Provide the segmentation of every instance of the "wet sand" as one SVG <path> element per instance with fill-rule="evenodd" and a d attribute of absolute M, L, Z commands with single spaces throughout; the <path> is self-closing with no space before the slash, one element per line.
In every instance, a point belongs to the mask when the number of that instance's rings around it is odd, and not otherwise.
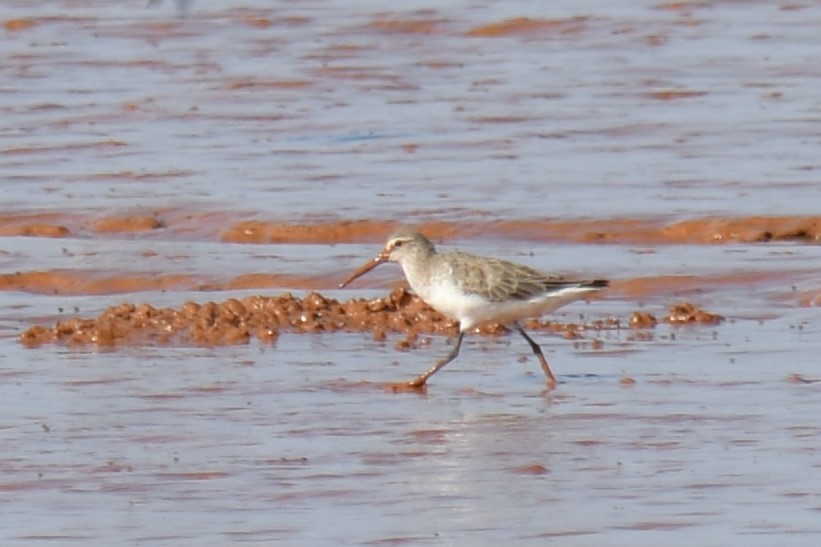
<path fill-rule="evenodd" d="M 192 2 L 183 18 L 172 1 L 151 8 L 85 0 L 77 2 L 7 2 L 0 6 L 4 130 L 0 131 L 0 399 L 0 504 L 2 545 L 100 544 L 221 545 L 246 543 L 408 545 L 591 545 L 809 545 L 819 542 L 820 347 L 817 308 L 821 302 L 817 114 L 818 7 L 811 3 L 645 2 L 624 6 L 611 3 L 462 3 L 368 7 L 342 3 Z M 417 393 L 390 393 L 384 383 L 413 378 L 447 353 L 456 326 L 409 293 L 397 267 L 384 266 L 342 291 L 337 285 L 401 223 L 417 226 L 441 246 L 511 259 L 546 271 L 612 279 L 609 291 L 526 325 L 546 352 L 561 384 L 551 392 L 527 344 L 493 324 L 467 337 L 460 356 Z"/>

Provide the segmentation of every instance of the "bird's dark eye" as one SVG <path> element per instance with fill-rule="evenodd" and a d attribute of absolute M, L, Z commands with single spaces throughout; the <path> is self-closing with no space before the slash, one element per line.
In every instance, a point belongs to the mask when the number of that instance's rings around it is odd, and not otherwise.
<path fill-rule="evenodd" d="M 394 249 L 398 248 L 402 246 L 404 242 L 403 240 L 398 240 L 394 242 L 393 247 Z"/>

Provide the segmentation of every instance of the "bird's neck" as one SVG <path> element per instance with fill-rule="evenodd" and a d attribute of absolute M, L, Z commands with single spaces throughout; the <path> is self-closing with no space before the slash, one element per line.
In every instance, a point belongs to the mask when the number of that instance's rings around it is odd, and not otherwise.
<path fill-rule="evenodd" d="M 436 254 L 434 250 L 416 255 L 413 260 L 404 261 L 401 265 L 407 280 L 416 293 L 420 293 L 421 288 L 427 284 L 427 277 L 431 272 L 431 263 Z"/>

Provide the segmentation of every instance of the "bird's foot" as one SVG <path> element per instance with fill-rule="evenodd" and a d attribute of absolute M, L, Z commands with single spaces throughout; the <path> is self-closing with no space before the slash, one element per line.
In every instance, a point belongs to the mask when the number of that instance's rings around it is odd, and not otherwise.
<path fill-rule="evenodd" d="M 405 382 L 389 383 L 385 384 L 385 390 L 393 393 L 412 392 L 422 393 L 427 391 L 427 387 L 426 382 L 417 378 L 417 379 Z"/>

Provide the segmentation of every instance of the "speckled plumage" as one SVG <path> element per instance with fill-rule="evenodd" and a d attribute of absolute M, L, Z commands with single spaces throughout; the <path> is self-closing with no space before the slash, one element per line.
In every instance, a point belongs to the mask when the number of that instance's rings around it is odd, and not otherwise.
<path fill-rule="evenodd" d="M 569 280 L 558 276 L 545 274 L 526 266 L 508 261 L 456 251 L 439 253 L 428 239 L 416 231 L 401 230 L 390 237 L 382 251 L 377 257 L 354 272 L 341 286 L 345 285 L 387 260 L 400 264 L 411 287 L 424 301 L 442 313 L 459 321 L 460 331 L 456 346 L 448 357 L 407 385 L 414 387 L 423 386 L 429 377 L 457 356 L 464 332 L 487 321 L 510 325 L 526 339 L 537 356 L 548 379 L 549 388 L 555 386 L 555 379 L 539 346 L 526 334 L 517 321 L 521 319 L 543 315 L 580 298 L 589 293 L 601 290 L 609 285 L 606 280 Z"/>
<path fill-rule="evenodd" d="M 439 311 L 459 321 L 463 330 L 488 321 L 505 323 L 546 313 L 607 285 L 603 280 L 568 280 L 559 276 L 544 274 L 532 268 L 513 262 L 456 251 L 439 253 L 430 241 L 418 232 L 400 231 L 389 238 L 383 253 L 386 259 L 400 264 L 412 289 L 424 300 Z"/>
<path fill-rule="evenodd" d="M 571 285 L 574 282 L 567 282 L 561 276 L 546 275 L 526 266 L 503 260 L 478 256 L 460 252 L 449 252 L 438 255 L 442 261 L 450 264 L 453 278 L 459 288 L 468 294 L 477 294 L 491 302 L 501 302 L 509 300 L 527 300 Z"/>

